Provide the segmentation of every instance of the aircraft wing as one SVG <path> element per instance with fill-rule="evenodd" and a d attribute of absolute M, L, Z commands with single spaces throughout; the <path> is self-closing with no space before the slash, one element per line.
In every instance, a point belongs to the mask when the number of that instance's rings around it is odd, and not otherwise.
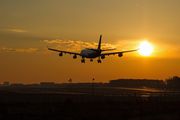
<path fill-rule="evenodd" d="M 138 49 L 134 50 L 132 50 L 126 51 L 116 52 L 108 53 L 100 54 L 100 56 L 104 56 L 106 55 L 110 56 L 108 55 L 113 55 L 122 53 L 131 52 L 137 51 Z"/>
<path fill-rule="evenodd" d="M 79 53 L 77 53 L 65 51 L 54 49 L 52 49 L 48 47 L 48 50 L 52 50 L 53 51 L 65 53 L 78 55 L 83 56 Z"/>

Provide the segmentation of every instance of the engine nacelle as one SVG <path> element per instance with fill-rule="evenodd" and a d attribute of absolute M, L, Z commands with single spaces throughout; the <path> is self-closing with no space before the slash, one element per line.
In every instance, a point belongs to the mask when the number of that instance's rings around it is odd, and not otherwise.
<path fill-rule="evenodd" d="M 72 57 L 75 59 L 78 57 L 75 55 Z"/>
<path fill-rule="evenodd" d="M 59 53 L 59 57 L 60 56 L 64 55 L 61 53 L 63 52 Z"/>
<path fill-rule="evenodd" d="M 123 56 L 123 53 L 119 53 L 118 56 L 121 57 Z"/>
<path fill-rule="evenodd" d="M 105 57 L 106 56 L 101 56 L 101 59 L 104 59 Z"/>

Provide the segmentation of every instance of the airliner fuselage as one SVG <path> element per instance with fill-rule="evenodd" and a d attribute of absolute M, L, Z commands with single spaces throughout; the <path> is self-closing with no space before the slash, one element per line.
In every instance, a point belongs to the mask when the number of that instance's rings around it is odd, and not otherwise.
<path fill-rule="evenodd" d="M 95 58 L 99 56 L 100 56 L 101 52 L 101 50 L 99 49 L 83 49 L 81 52 L 82 57 L 89 58 Z"/>

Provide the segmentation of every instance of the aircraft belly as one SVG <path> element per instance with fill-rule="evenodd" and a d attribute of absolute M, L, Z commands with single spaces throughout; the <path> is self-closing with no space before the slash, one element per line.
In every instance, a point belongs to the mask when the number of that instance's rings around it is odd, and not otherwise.
<path fill-rule="evenodd" d="M 100 51 L 96 51 L 90 50 L 84 49 L 86 50 L 82 50 L 81 53 L 81 55 L 82 53 L 84 57 L 89 58 L 95 58 L 99 56 L 101 52 Z"/>
<path fill-rule="evenodd" d="M 95 58 L 99 56 L 99 54 L 95 52 L 95 53 L 88 54 L 87 57 L 88 58 Z"/>

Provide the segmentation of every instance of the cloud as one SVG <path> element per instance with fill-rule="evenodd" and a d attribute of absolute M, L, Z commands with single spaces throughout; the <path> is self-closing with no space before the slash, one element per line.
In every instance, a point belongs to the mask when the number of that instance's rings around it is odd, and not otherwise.
<path fill-rule="evenodd" d="M 6 29 L 9 31 L 16 32 L 20 33 L 27 32 L 26 30 L 14 29 Z"/>
<path fill-rule="evenodd" d="M 69 40 L 61 40 L 58 39 L 54 40 L 43 40 L 43 42 L 50 43 L 73 43 L 75 41 Z"/>
<path fill-rule="evenodd" d="M 43 40 L 40 42 L 51 43 L 58 43 L 62 45 L 59 45 L 55 48 L 58 49 L 72 51 L 77 51 L 81 50 L 85 48 L 97 48 L 98 44 L 99 43 L 93 42 L 86 42 L 80 41 L 66 40 L 62 40 L 57 39 L 53 40 Z M 104 49 L 110 49 L 118 47 L 115 45 L 113 45 L 109 43 L 103 43 L 101 45 L 103 50 Z"/>
<path fill-rule="evenodd" d="M 19 48 L 19 49 L 10 48 L 4 47 L 0 47 L 0 52 L 27 52 L 31 53 L 38 50 L 38 48 L 34 48 L 24 49 Z"/>

